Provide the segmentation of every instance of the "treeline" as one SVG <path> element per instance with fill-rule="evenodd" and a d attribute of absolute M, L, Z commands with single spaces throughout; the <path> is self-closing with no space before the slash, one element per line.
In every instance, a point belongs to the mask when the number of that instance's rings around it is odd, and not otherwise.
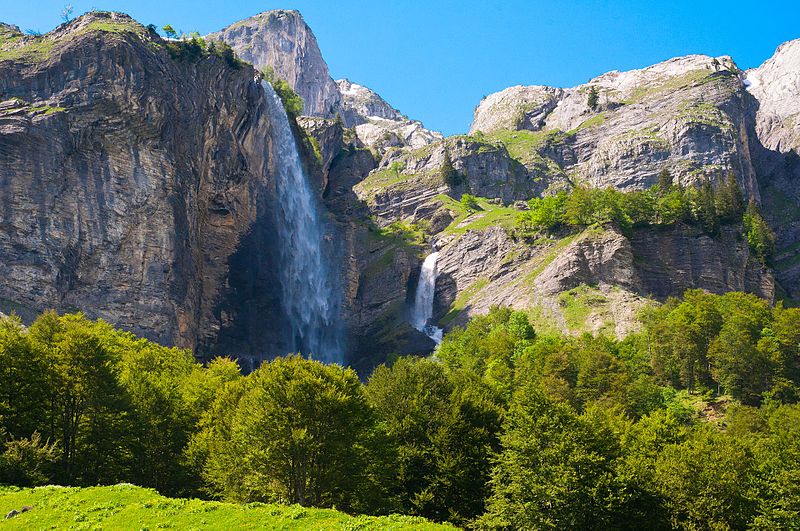
<path fill-rule="evenodd" d="M 200 495 L 239 502 L 272 501 L 338 508 L 357 513 L 406 513 L 482 529 L 692 529 L 791 528 L 800 522 L 800 310 L 771 306 L 753 296 L 736 293 L 719 296 L 691 290 L 682 298 L 642 313 L 642 331 L 621 341 L 603 337 L 538 335 L 524 313 L 498 308 L 447 335 L 433 359 L 405 358 L 377 368 L 364 384 L 352 370 L 295 357 L 278 358 L 244 377 L 231 360 L 219 359 L 202 368 L 186 351 L 161 347 L 77 315 L 44 314 L 27 331 L 13 318 L 0 326 L 0 417 L 4 432 L 0 462 L 0 481 L 22 485 L 49 482 L 89 485 L 126 481 L 154 487 L 167 494 Z"/>
<path fill-rule="evenodd" d="M 515 235 L 526 238 L 565 227 L 584 227 L 596 224 L 616 223 L 624 232 L 635 227 L 672 225 L 681 222 L 698 226 L 707 234 L 714 236 L 718 234 L 721 225 L 744 223 L 744 236 L 755 253 L 762 261 L 766 261 L 774 250 L 774 236 L 753 202 L 745 206 L 741 191 L 733 174 L 729 173 L 722 183 L 715 189 L 707 179 L 699 187 L 674 185 L 669 171 L 665 168 L 659 175 L 658 184 L 645 190 L 625 192 L 610 188 L 603 189 L 578 186 L 568 193 L 563 191 L 551 196 L 530 199 L 527 210 L 518 214 L 514 230 Z"/>

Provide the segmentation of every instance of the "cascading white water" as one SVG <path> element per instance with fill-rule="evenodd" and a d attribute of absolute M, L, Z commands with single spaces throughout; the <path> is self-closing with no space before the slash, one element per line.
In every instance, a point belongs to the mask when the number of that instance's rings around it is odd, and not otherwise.
<path fill-rule="evenodd" d="M 279 97 L 268 82 L 262 80 L 272 124 L 271 135 L 274 162 L 276 167 L 277 229 L 279 248 L 279 278 L 282 292 L 281 303 L 291 327 L 291 348 L 293 352 L 309 354 L 322 361 L 344 364 L 341 346 L 340 328 L 337 322 L 338 297 L 322 249 L 324 232 L 317 198 L 307 178 L 287 115 Z"/>
<path fill-rule="evenodd" d="M 435 284 L 438 273 L 437 264 L 438 252 L 433 252 L 425 258 L 420 273 L 415 295 L 414 304 L 411 313 L 411 323 L 414 328 L 424 333 L 438 344 L 442 341 L 443 331 L 430 322 L 432 317 L 435 291 Z"/>

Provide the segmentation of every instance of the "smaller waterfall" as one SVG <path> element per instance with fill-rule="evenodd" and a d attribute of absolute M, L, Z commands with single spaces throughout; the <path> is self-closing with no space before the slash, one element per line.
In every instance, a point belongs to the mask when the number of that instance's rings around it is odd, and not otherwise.
<path fill-rule="evenodd" d="M 438 252 L 433 252 L 425 258 L 421 270 L 415 294 L 414 304 L 411 313 L 411 323 L 414 328 L 424 333 L 438 344 L 442 342 L 443 331 L 430 322 L 432 317 L 435 291 L 435 284 L 438 272 L 437 265 Z"/>

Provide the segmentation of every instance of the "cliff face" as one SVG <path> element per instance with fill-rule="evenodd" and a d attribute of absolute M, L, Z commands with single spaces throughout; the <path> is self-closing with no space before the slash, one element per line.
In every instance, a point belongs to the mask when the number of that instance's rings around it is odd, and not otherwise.
<path fill-rule="evenodd" d="M 297 12 L 264 12 L 208 37 L 229 42 L 245 60 L 274 68 L 304 99 L 308 116 L 299 118 L 297 132 L 311 178 L 323 196 L 329 230 L 323 245 L 343 291 L 341 317 L 348 329 L 349 363 L 365 371 L 391 354 L 430 351 L 433 343 L 407 323 L 421 262 L 434 245 L 440 252 L 434 318 L 448 328 L 499 303 L 528 311 L 538 328 L 578 333 L 585 330 L 623 335 L 635 326 L 635 312 L 645 301 L 678 295 L 688 288 L 750 291 L 772 300 L 776 292 L 772 272 L 753 257 L 737 224 L 724 225 L 718 236 L 709 237 L 694 227 L 642 228 L 623 233 L 612 225 L 527 242 L 515 240 L 507 229 L 528 199 L 585 183 L 628 190 L 649 187 L 665 166 L 682 185 L 718 179 L 733 171 L 746 196 L 759 202 L 778 233 L 776 276 L 783 292 L 800 299 L 800 164 L 797 123 L 800 68 L 797 42 L 786 44 L 763 67 L 743 74 L 728 57 L 687 56 L 631 72 L 610 72 L 576 88 L 513 87 L 487 97 L 477 108 L 471 134 L 446 138 L 405 117 L 371 90 L 348 81 L 332 81 L 313 35 Z M 270 141 L 271 124 L 255 69 L 206 54 L 176 56 L 166 43 L 124 15 L 96 13 L 82 17 L 41 38 L 23 36 L 14 26 L 0 26 L 0 301 L 0 312 L 31 316 L 47 308 L 78 309 L 164 343 L 190 347 L 199 353 L 269 355 L 286 349 L 286 318 L 280 310 L 275 245 L 275 156 Z M 465 193 L 480 197 L 481 209 L 473 212 L 459 201 Z"/>
<path fill-rule="evenodd" d="M 764 213 L 776 233 L 777 239 L 775 262 L 776 277 L 785 295 L 796 302 L 800 299 L 800 39 L 781 44 L 773 56 L 760 67 L 746 72 L 744 81 L 751 99 L 750 116 L 752 136 L 759 140 L 754 164 L 758 174 Z"/>
<path fill-rule="evenodd" d="M 266 344 L 279 345 L 280 315 L 274 293 L 269 292 L 277 265 L 266 251 L 271 241 L 271 150 L 263 94 L 249 66 L 234 68 L 218 57 L 176 61 L 161 40 L 125 15 L 97 13 L 81 17 L 38 39 L 16 35 L 4 41 L 0 64 L 0 266 L 2 308 L 32 313 L 47 309 L 80 310 L 160 342 L 195 348 L 201 353 L 210 349 L 259 351 Z M 258 324 L 266 319 L 278 323 L 271 330 Z"/>
<path fill-rule="evenodd" d="M 733 170 L 747 196 L 758 198 L 758 188 L 751 162 L 750 146 L 746 128 L 748 100 L 738 69 L 729 57 L 712 57 L 696 55 L 677 58 L 640 70 L 607 73 L 575 88 L 565 89 L 538 86 L 510 88 L 486 98 L 477 106 L 471 134 L 482 133 L 503 137 L 502 131 L 523 131 L 531 146 L 530 154 L 552 162 L 575 181 L 585 181 L 597 187 L 611 186 L 622 189 L 640 189 L 653 185 L 660 170 L 667 167 L 679 183 L 690 184 L 708 177 L 714 181 Z"/>

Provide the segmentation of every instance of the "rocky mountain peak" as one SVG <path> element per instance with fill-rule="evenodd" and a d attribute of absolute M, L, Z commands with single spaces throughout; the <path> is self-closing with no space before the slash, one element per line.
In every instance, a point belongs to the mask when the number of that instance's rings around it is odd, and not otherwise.
<path fill-rule="evenodd" d="M 304 115 L 331 117 L 335 115 L 340 105 L 341 97 L 338 88 L 331 77 L 314 35 L 298 11 L 275 10 L 262 13 L 235 23 L 219 31 L 208 35 L 206 39 L 223 41 L 229 44 L 243 60 L 251 63 L 257 68 L 272 67 L 278 76 L 286 80 L 304 100 Z"/>
<path fill-rule="evenodd" d="M 374 91 L 362 85 L 354 83 L 347 79 L 339 79 L 336 83 L 342 96 L 342 117 L 346 123 L 355 125 L 359 123 L 365 123 L 368 117 L 384 118 L 390 120 L 405 120 L 406 118 Z"/>
<path fill-rule="evenodd" d="M 785 153 L 792 149 L 800 148 L 800 39 L 784 43 L 778 47 L 774 55 L 758 68 L 749 70 L 745 74 L 744 81 L 748 91 L 758 102 L 756 126 L 759 137 L 766 148 Z"/>

